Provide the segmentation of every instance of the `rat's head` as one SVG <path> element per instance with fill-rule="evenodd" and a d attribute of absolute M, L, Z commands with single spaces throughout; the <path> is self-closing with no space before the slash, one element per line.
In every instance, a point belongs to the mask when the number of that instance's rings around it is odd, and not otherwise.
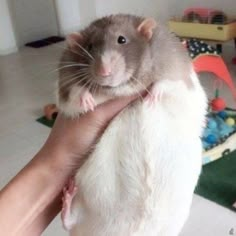
<path fill-rule="evenodd" d="M 115 15 L 102 18 L 94 22 L 84 30 L 77 33 L 73 33 L 67 37 L 67 41 L 70 52 L 71 59 L 74 63 L 78 63 L 77 70 L 81 70 L 83 73 L 75 83 L 84 79 L 84 82 L 91 81 L 86 85 L 91 85 L 91 88 L 96 87 L 105 91 L 117 94 L 138 92 L 134 90 L 140 82 L 135 77 L 143 62 L 143 58 L 149 51 L 150 44 L 156 25 L 155 20 L 147 18 L 148 19 L 127 15 Z M 81 63 L 81 67 L 79 67 L 79 63 Z"/>

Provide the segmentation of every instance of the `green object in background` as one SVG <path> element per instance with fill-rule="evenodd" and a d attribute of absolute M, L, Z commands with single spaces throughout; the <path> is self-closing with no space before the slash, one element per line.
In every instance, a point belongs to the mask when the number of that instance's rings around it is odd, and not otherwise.
<path fill-rule="evenodd" d="M 217 203 L 230 209 L 236 211 L 236 209 L 231 206 L 236 200 L 236 151 L 235 151 L 224 157 L 203 166 L 202 172 L 197 186 L 195 190 L 195 193 L 205 198 Z M 49 120 L 44 117 L 40 117 L 37 121 L 49 127 L 53 126 L 55 120 Z"/>
<path fill-rule="evenodd" d="M 42 124 L 50 128 L 52 128 L 53 125 L 55 121 L 54 119 L 50 120 L 49 120 L 44 116 L 39 118 L 38 117 L 37 121 Z"/>
<path fill-rule="evenodd" d="M 195 192 L 197 194 L 203 197 L 215 202 L 232 210 L 236 211 L 232 206 L 236 201 L 236 150 L 228 155 L 215 161 L 203 166 L 202 172 L 197 186 Z"/>

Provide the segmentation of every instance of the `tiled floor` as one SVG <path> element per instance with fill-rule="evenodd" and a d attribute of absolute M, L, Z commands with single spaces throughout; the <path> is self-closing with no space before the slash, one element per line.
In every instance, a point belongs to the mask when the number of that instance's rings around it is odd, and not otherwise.
<path fill-rule="evenodd" d="M 53 92 L 55 91 L 54 84 L 58 72 L 51 72 L 56 68 L 59 56 L 62 50 L 63 44 L 57 44 L 57 45 L 40 49 L 36 49 L 24 48 L 18 53 L 3 57 L 0 57 L 0 131 L 0 188 L 4 186 L 34 155 L 44 142 L 50 131 L 51 130 L 34 121 L 35 119 L 42 115 L 42 109 L 44 105 L 53 101 L 54 97 Z M 194 196 L 193 204 L 190 216 L 181 236 L 224 236 L 229 235 L 229 231 L 233 228 L 236 236 L 236 214 L 220 206 L 206 200 L 198 196 Z M 57 236 L 68 235 L 62 230 L 59 216 L 50 226 L 43 235 L 46 236 Z M 212 75 L 205 74 L 201 76 L 201 80 L 209 95 L 213 95 Z M 236 105 L 226 87 L 222 87 L 222 94 L 226 99 L 229 106 L 236 107 Z M 224 56 L 228 63 L 234 55 L 233 47 L 226 47 Z M 231 65 L 230 70 L 236 79 L 236 66 Z"/>

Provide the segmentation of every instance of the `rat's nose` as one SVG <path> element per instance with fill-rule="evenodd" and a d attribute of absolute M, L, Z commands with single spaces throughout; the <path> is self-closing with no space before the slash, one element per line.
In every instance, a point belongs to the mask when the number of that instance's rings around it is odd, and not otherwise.
<path fill-rule="evenodd" d="M 107 77 L 111 75 L 112 74 L 111 67 L 108 65 L 100 65 L 97 69 L 96 73 L 98 76 Z"/>

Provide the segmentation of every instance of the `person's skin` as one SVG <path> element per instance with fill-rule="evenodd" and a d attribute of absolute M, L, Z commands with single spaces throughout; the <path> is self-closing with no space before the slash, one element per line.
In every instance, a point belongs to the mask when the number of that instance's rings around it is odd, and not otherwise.
<path fill-rule="evenodd" d="M 54 218 L 61 211 L 61 192 L 68 180 L 79 167 L 86 155 L 97 141 L 111 120 L 124 108 L 139 96 L 131 96 L 133 97 L 121 98 L 103 104 L 97 107 L 94 112 L 90 112 L 77 119 L 65 119 L 62 115 L 58 115 L 57 119 L 51 132 L 44 145 L 27 166 L 18 173 L 0 192 L 0 234 L 10 236 L 31 236 L 40 235 Z"/>

